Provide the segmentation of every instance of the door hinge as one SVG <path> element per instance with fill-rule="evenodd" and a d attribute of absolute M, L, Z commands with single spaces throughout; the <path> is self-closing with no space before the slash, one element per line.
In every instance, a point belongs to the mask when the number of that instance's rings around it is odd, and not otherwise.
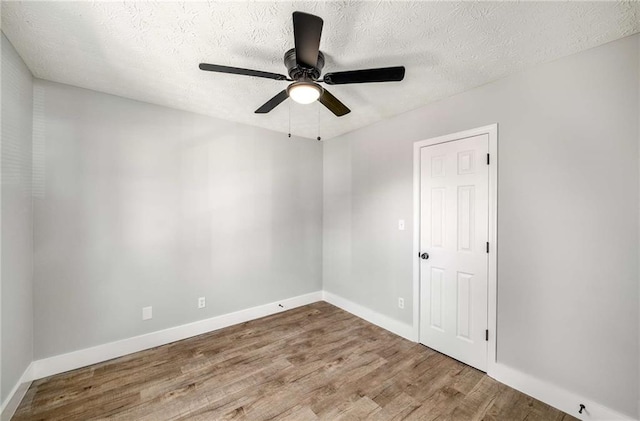
<path fill-rule="evenodd" d="M 485 340 L 488 341 L 489 339 L 489 333 L 488 329 L 486 330 L 485 331 Z"/>
<path fill-rule="evenodd" d="M 487 165 L 490 165 L 490 154 L 487 153 Z"/>
<path fill-rule="evenodd" d="M 486 253 L 489 253 L 489 242 L 486 242 Z"/>

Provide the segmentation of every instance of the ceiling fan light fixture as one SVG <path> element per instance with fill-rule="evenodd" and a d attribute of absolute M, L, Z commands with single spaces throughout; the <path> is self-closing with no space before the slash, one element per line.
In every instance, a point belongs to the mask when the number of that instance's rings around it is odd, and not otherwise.
<path fill-rule="evenodd" d="M 290 98 L 296 102 L 302 104 L 309 104 L 315 102 L 319 98 L 322 93 L 322 88 L 318 84 L 310 82 L 294 82 L 287 88 L 287 92 Z"/>
<path fill-rule="evenodd" d="M 319 50 L 323 24 L 322 18 L 306 13 L 297 11 L 292 14 L 293 22 L 294 48 L 289 49 L 284 56 L 284 63 L 290 76 L 257 70 L 205 63 L 200 63 L 199 68 L 204 71 L 241 75 L 284 81 L 293 82 L 261 106 L 255 110 L 255 114 L 266 114 L 289 98 L 300 104 L 309 104 L 318 101 L 337 117 L 342 117 L 352 111 L 328 90 L 321 87 L 318 83 L 324 83 L 328 85 L 336 85 L 387 82 L 396 82 L 404 80 L 405 70 L 404 66 L 377 68 L 325 73 L 323 78 L 319 79 L 325 63 L 324 54 Z"/>

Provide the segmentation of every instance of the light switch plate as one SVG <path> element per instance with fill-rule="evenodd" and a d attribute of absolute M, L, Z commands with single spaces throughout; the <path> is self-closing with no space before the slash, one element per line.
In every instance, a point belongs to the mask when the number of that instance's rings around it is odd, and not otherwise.
<path fill-rule="evenodd" d="M 405 230 L 405 221 L 403 219 L 399 219 L 401 220 L 398 220 L 398 230 Z"/>
<path fill-rule="evenodd" d="M 147 306 L 149 307 L 144 307 L 142 310 L 142 320 L 147 320 L 152 319 L 152 306 Z"/>

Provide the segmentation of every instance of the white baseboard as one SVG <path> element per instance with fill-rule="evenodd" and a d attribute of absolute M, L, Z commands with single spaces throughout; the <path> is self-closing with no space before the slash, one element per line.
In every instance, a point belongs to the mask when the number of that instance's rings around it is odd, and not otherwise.
<path fill-rule="evenodd" d="M 24 372 L 23 374 L 5 400 L 1 405 L 0 412 L 0 421 L 10 421 L 29 388 L 33 379 L 33 363 L 31 363 Z"/>
<path fill-rule="evenodd" d="M 612 409 L 548 382 L 502 364 L 492 364 L 489 369 L 488 375 L 500 382 L 567 413 L 581 420 L 598 421 L 636 421 L 637 419 L 620 413 Z M 586 407 L 582 414 L 578 413 L 580 403 Z"/>
<path fill-rule="evenodd" d="M 318 291 L 307 294 L 167 329 L 35 361 L 29 366 L 6 400 L 2 404 L 0 421 L 10 420 L 33 380 L 75 369 L 198 335 L 323 300 L 367 321 L 389 331 L 414 342 L 418 341 L 412 326 L 382 314 L 327 291 Z M 630 417 L 543 380 L 504 365 L 494 363 L 490 365 L 488 375 L 505 384 L 582 420 L 597 421 L 633 421 L 638 419 Z M 586 405 L 586 410 L 581 414 L 577 413 L 579 403 Z"/>
<path fill-rule="evenodd" d="M 413 342 L 417 342 L 412 325 L 407 324 L 360 305 L 327 291 L 323 291 L 323 297 L 325 301 L 367 321 Z"/>
<path fill-rule="evenodd" d="M 245 322 L 322 300 L 322 291 L 315 292 L 215 317 L 126 339 L 39 360 L 33 362 L 32 378 L 37 379 L 98 363 L 129 354 L 159 346 L 237 324 Z"/>

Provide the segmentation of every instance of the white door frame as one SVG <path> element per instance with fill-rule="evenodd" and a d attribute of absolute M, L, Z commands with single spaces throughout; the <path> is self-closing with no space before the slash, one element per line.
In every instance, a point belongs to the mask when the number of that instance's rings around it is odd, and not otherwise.
<path fill-rule="evenodd" d="M 488 134 L 490 159 L 489 172 L 489 221 L 488 233 L 489 237 L 488 274 L 488 327 L 489 331 L 487 373 L 492 372 L 496 365 L 497 329 L 497 211 L 498 149 L 497 145 L 498 125 L 492 124 L 478 128 L 420 141 L 414 142 L 414 188 L 413 199 L 414 203 L 413 262 L 413 332 L 415 341 L 419 343 L 420 321 L 420 232 L 420 149 L 424 147 L 458 140 L 484 134 Z"/>

